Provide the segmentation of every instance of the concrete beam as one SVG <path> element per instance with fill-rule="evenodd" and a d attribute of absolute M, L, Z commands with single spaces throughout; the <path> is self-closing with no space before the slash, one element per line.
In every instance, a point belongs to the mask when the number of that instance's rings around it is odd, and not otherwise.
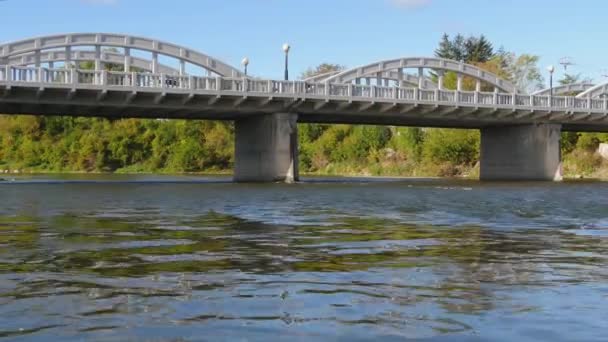
<path fill-rule="evenodd" d="M 560 141 L 561 126 L 552 124 L 540 124 L 538 125 L 520 125 L 488 127 L 481 129 L 480 179 L 486 181 L 562 181 Z"/>
<path fill-rule="evenodd" d="M 235 147 L 235 160 L 234 181 L 239 182 L 297 182 L 299 177 L 298 171 L 297 122 L 297 114 L 281 113 L 261 115 L 235 120 L 235 127 L 236 142 Z"/>

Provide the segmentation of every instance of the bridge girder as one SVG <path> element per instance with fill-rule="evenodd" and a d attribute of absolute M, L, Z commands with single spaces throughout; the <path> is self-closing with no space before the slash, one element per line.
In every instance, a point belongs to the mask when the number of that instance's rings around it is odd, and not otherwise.
<path fill-rule="evenodd" d="M 454 72 L 460 75 L 467 76 L 491 85 L 498 89 L 508 93 L 517 93 L 518 91 L 515 85 L 508 81 L 502 79 L 496 75 L 472 65 L 451 60 L 431 57 L 407 57 L 381 61 L 351 69 L 338 73 L 325 79 L 326 82 L 345 83 L 351 82 L 357 79 L 378 76 L 382 77 L 385 72 L 393 72 L 406 74 L 402 72 L 405 69 L 431 69 L 437 71 L 450 72 Z"/>
<path fill-rule="evenodd" d="M 602 83 L 604 84 L 599 84 L 591 88 L 590 88 L 576 96 L 578 98 L 598 98 L 608 94 L 608 83 Z"/>
<path fill-rule="evenodd" d="M 406 73 L 403 73 L 401 76 L 399 72 L 392 71 L 388 71 L 382 73 L 380 77 L 381 82 L 387 81 L 400 82 L 404 84 L 415 86 L 419 86 L 419 76 Z M 323 74 L 314 76 L 306 79 L 303 81 L 310 82 L 323 82 L 327 80 L 331 77 L 339 74 L 340 70 L 327 73 Z M 425 89 L 437 89 L 438 85 L 429 78 L 425 77 L 424 76 L 423 83 Z M 367 75 L 360 78 L 364 78 L 377 79 L 378 75 Z"/>
<path fill-rule="evenodd" d="M 579 93 L 584 92 L 596 86 L 595 84 L 587 82 L 582 82 L 580 83 L 574 83 L 565 85 L 561 85 L 556 87 L 543 89 L 532 93 L 532 95 L 550 95 L 552 89 L 553 95 L 559 96 L 577 92 Z"/>
<path fill-rule="evenodd" d="M 71 50 L 69 59 L 66 51 L 52 51 L 43 53 L 38 56 L 34 53 L 30 53 L 22 55 L 16 55 L 7 58 L 7 65 L 26 66 L 30 66 L 39 63 L 78 62 L 94 61 L 96 58 L 94 51 L 82 50 Z M 124 54 L 113 52 L 107 52 L 103 51 L 100 56 L 101 63 L 118 64 L 124 64 L 126 58 L 130 59 L 129 64 L 143 71 L 152 72 L 152 60 L 147 59 L 135 56 L 129 56 Z M 179 74 L 179 70 L 164 64 L 158 63 L 158 72 L 168 74 Z"/>
<path fill-rule="evenodd" d="M 177 59 L 181 62 L 186 62 L 207 70 L 219 76 L 230 77 L 240 77 L 245 76 L 240 70 L 206 54 L 178 45 L 154 39 L 136 36 L 110 33 L 73 33 L 36 37 L 0 45 L 0 65 L 11 57 L 50 50 L 65 49 L 68 53 L 73 47 L 92 46 L 96 48 L 96 53 L 102 47 L 111 47 L 122 48 L 126 51 L 135 50 L 147 51 L 153 53 L 153 60 L 157 62 L 158 55 L 170 57 Z"/>

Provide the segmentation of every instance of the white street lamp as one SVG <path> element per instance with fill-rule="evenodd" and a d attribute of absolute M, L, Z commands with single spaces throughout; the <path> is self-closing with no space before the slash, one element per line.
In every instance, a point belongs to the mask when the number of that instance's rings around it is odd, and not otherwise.
<path fill-rule="evenodd" d="M 550 74 L 550 95 L 552 98 L 553 94 L 553 75 L 555 71 L 555 67 L 552 65 L 551 65 L 547 67 L 547 69 Z"/>
<path fill-rule="evenodd" d="M 285 54 L 285 64 L 284 77 L 286 81 L 289 80 L 289 73 L 288 69 L 289 57 L 289 52 L 291 48 L 289 44 L 288 43 L 284 43 L 282 48 Z"/>
<path fill-rule="evenodd" d="M 250 61 L 249 60 L 246 56 L 241 62 L 241 63 L 244 67 L 244 73 L 246 77 L 248 73 L 248 66 Z"/>

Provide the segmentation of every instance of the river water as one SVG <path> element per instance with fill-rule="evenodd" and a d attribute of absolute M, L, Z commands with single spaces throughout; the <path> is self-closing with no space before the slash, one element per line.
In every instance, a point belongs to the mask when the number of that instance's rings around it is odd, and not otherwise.
<path fill-rule="evenodd" d="M 78 340 L 114 341 L 135 340 L 164 341 L 373 340 L 401 340 L 407 338 L 435 341 L 600 341 L 608 339 L 608 183 L 597 182 L 504 184 L 443 180 L 310 179 L 300 184 L 243 185 L 230 183 L 228 178 L 155 176 L 35 176 L 0 182 L 0 338 L 19 341 Z"/>

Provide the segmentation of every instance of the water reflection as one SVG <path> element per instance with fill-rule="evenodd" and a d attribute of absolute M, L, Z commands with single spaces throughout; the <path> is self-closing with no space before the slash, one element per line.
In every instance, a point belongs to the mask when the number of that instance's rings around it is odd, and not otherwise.
<path fill-rule="evenodd" d="M 480 339 L 507 340 L 545 339 L 562 340 L 602 340 L 606 317 L 604 309 L 608 293 L 608 244 L 607 207 L 601 204 L 608 194 L 608 188 L 604 183 L 496 185 L 440 181 L 340 183 L 336 182 L 312 183 L 293 186 L 178 182 L 78 183 L 36 182 L 2 185 L 0 217 L 0 337 L 115 340 L 134 339 L 233 339 L 247 334 L 252 340 L 267 340 L 281 336 L 306 340 L 317 337 L 354 338 L 400 337 L 460 340 Z"/>

